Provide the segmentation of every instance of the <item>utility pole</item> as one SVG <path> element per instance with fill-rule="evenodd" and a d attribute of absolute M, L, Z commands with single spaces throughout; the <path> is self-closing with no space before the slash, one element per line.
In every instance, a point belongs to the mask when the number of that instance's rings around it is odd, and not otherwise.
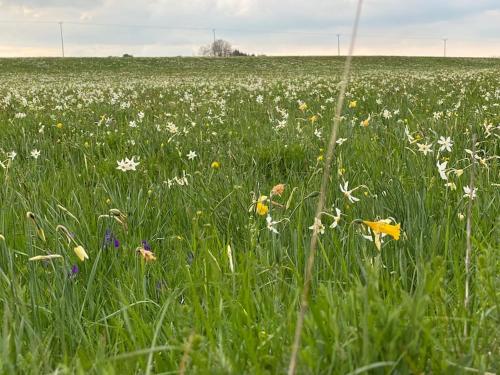
<path fill-rule="evenodd" d="M 446 52 L 447 42 L 447 38 L 443 38 L 443 57 L 446 57 Z"/>
<path fill-rule="evenodd" d="M 216 30 L 214 29 L 212 29 L 213 33 L 213 40 L 212 49 L 212 53 L 214 57 L 216 56 L 215 49 L 216 34 Z"/>
<path fill-rule="evenodd" d="M 338 56 L 340 56 L 340 34 L 337 34 L 337 42 Z"/>
<path fill-rule="evenodd" d="M 64 46 L 63 31 L 62 26 L 63 22 L 57 22 L 59 23 L 60 33 L 61 43 L 62 57 L 65 57 L 64 48 Z"/>

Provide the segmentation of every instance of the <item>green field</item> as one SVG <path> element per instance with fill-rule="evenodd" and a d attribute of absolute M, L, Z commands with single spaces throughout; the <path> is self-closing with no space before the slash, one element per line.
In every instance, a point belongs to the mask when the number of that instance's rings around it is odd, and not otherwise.
<path fill-rule="evenodd" d="M 288 367 L 328 137 L 332 125 L 344 59 L 324 57 L 254 58 L 204 58 L 0 59 L 0 373 L 62 374 L 285 373 Z M 354 57 L 326 201 L 308 311 L 298 361 L 299 374 L 440 374 L 500 372 L 500 168 L 500 59 L 481 59 Z M 400 239 L 385 235 L 379 251 L 374 243 L 380 237 L 359 220 L 376 221 L 386 219 L 401 225 Z M 464 306 L 465 285 L 466 223 L 471 202 L 470 301 Z M 284 193 L 271 195 L 271 188 L 285 183 Z M 341 191 L 347 181 L 349 193 Z"/>

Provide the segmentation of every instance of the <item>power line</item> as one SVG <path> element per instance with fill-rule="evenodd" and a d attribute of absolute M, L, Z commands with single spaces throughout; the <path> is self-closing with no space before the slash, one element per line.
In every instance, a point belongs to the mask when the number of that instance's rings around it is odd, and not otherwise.
<path fill-rule="evenodd" d="M 175 30 L 200 31 L 211 31 L 215 34 L 215 28 L 211 27 L 174 26 L 169 26 L 145 24 L 111 23 L 90 22 L 72 21 L 46 21 L 24 20 L 17 21 L 5 20 L 0 20 L 0 23 L 7 24 L 15 24 L 19 23 L 32 24 L 59 24 L 59 22 L 63 22 L 68 25 L 83 26 L 109 27 L 132 28 L 154 29 Z M 349 32 L 341 34 L 333 31 L 315 31 L 293 30 L 280 30 L 258 29 L 232 28 L 217 28 L 217 30 L 227 32 L 263 34 L 288 34 L 293 35 L 330 36 L 336 36 L 338 40 L 341 35 L 350 36 Z M 368 34 L 358 34 L 357 38 L 370 38 L 401 39 L 406 40 L 411 39 L 420 40 L 442 40 L 442 37 L 430 36 L 423 36 L 413 35 L 396 37 L 393 35 L 375 34 L 372 33 Z M 500 41 L 500 38 L 483 37 L 477 38 L 455 37 L 456 40 L 472 41 L 483 40 Z"/>

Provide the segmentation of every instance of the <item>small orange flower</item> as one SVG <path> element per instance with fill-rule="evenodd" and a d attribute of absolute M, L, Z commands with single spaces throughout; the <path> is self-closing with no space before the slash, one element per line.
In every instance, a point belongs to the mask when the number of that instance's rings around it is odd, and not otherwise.
<path fill-rule="evenodd" d="M 157 259 L 154 254 L 154 253 L 149 250 L 147 250 L 143 247 L 138 247 L 136 251 L 141 255 L 146 262 L 154 261 Z"/>
<path fill-rule="evenodd" d="M 271 196 L 275 196 L 276 195 L 281 196 L 285 189 L 285 184 L 278 184 L 274 186 L 271 191 Z"/>

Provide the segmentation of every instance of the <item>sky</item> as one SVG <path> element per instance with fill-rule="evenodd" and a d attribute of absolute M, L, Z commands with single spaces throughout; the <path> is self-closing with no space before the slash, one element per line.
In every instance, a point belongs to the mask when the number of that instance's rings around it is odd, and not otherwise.
<path fill-rule="evenodd" d="M 248 53 L 271 55 L 336 55 L 338 46 L 337 34 L 340 34 L 340 54 L 347 54 L 357 0 L 121 0 L 0 0 L 0 57 L 27 56 L 62 56 L 60 22 L 62 22 L 65 56 L 120 56 L 125 53 L 137 56 L 196 56 L 201 46 L 209 44 L 214 36 L 229 41 L 235 48 Z M 445 38 L 447 56 L 467 56 L 500 57 L 500 0 L 364 0 L 354 55 L 367 55 L 443 56 Z"/>

